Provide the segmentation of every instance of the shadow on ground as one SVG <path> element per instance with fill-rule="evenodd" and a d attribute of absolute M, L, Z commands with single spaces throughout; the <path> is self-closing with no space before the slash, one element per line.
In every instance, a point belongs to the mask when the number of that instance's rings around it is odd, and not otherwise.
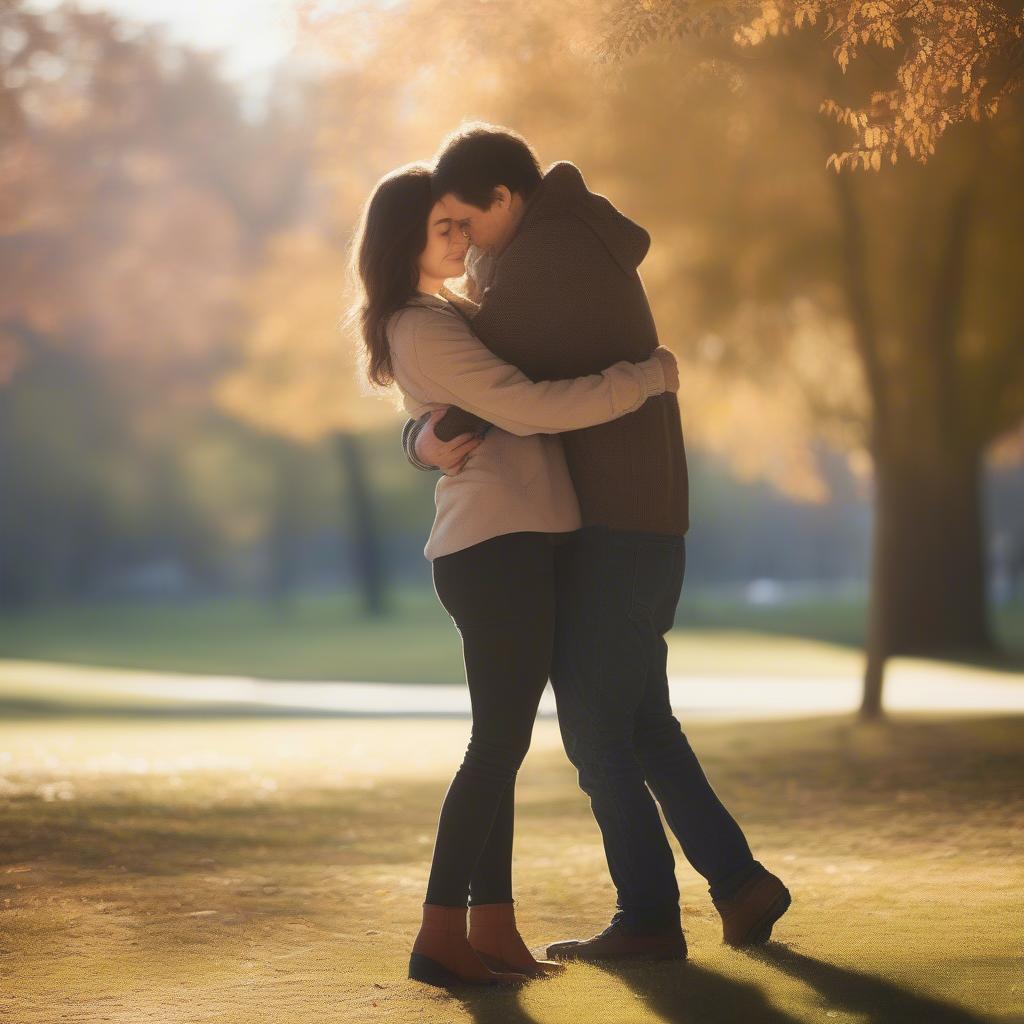
<path fill-rule="evenodd" d="M 950 819 L 964 824 L 977 814 L 997 814 L 1004 823 L 1024 816 L 1019 780 L 1024 772 L 1024 716 L 926 721 L 899 718 L 867 730 L 847 715 L 827 718 L 692 729 L 693 744 L 717 790 L 746 823 L 776 827 L 783 819 L 794 843 L 827 827 L 862 826 L 871 833 L 861 838 L 865 854 L 891 831 L 916 823 L 928 833 Z M 224 866 L 268 859 L 277 862 L 321 862 L 345 865 L 406 862 L 410 858 L 409 835 L 433 835 L 437 810 L 449 781 L 448 776 L 425 779 L 394 778 L 374 787 L 332 784 L 324 778 L 285 791 L 266 801 L 257 788 L 169 797 L 170 793 L 96 783 L 80 791 L 74 801 L 41 801 L 24 795 L 0 804 L 0 853 L 13 863 L 43 858 L 55 865 L 89 867 L 114 861 L 130 872 L 167 875 L 190 871 L 201 857 L 216 857 Z M 592 824 L 568 763 L 560 750 L 535 751 L 527 767 L 536 792 L 519 813 L 551 830 L 578 821 L 589 834 Z M 763 801 L 765 791 L 776 794 L 772 802 Z"/>
<path fill-rule="evenodd" d="M 903 1024 L 920 1021 L 929 1024 L 984 1024 L 989 1018 L 978 1016 L 963 1008 L 914 992 L 874 975 L 840 967 L 790 949 L 784 944 L 774 942 L 751 956 L 782 971 L 814 988 L 830 1007 L 861 1015 L 872 1024 Z"/>
<path fill-rule="evenodd" d="M 639 996 L 650 1011 L 672 1024 L 801 1024 L 801 1020 L 772 1005 L 759 986 L 729 978 L 691 961 L 668 964 L 615 964 L 601 965 L 603 970 L 617 979 Z"/>
<path fill-rule="evenodd" d="M 692 961 L 666 964 L 623 963 L 598 965 L 603 971 L 623 984 L 643 1002 L 645 1009 L 668 1024 L 801 1024 L 802 1020 L 775 1006 L 758 985 L 733 979 Z M 988 1024 L 989 1018 L 978 1016 L 960 1007 L 912 991 L 870 974 L 851 970 L 795 952 L 778 943 L 774 943 L 752 955 L 756 959 L 803 982 L 819 994 L 824 1008 L 862 1016 L 868 1024 Z M 523 1006 L 516 989 L 471 991 L 459 996 L 459 1001 L 475 1024 L 536 1024 L 536 1020 Z"/>

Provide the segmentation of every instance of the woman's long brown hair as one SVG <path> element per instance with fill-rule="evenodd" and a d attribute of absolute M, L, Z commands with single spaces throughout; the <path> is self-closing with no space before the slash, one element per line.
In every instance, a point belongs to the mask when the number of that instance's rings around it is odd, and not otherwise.
<path fill-rule="evenodd" d="M 430 168 L 422 164 L 411 164 L 390 173 L 379 182 L 364 209 L 354 248 L 354 270 L 361 284 L 362 295 L 355 312 L 365 349 L 365 368 L 368 379 L 374 385 L 385 388 L 395 382 L 386 331 L 387 323 L 392 314 L 406 305 L 417 291 L 419 276 L 419 258 L 426 245 L 428 217 L 433 206 Z"/>

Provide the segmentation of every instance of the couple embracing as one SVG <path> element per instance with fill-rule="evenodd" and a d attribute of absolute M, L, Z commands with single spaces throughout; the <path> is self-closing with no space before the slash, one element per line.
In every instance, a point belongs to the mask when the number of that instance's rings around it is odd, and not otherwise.
<path fill-rule="evenodd" d="M 460 632 L 473 715 L 470 743 L 441 807 L 421 926 L 411 948 L 409 977 L 440 986 L 509 984 L 559 971 L 564 961 L 686 958 L 673 858 L 656 801 L 689 862 L 706 880 L 728 944 L 740 947 L 764 943 L 791 901 L 786 885 L 754 858 L 743 832 L 710 785 L 669 704 L 665 634 L 671 629 L 684 575 L 688 485 L 673 356 L 661 347 L 638 269 L 649 248 L 649 234 L 587 186 L 574 164 L 558 162 L 544 173 L 527 141 L 508 129 L 478 123 L 449 137 L 432 167 L 410 165 L 383 178 L 366 205 L 354 256 L 363 291 L 359 317 L 369 381 L 399 390 L 409 417 L 402 436 L 410 462 L 422 469 L 443 470 L 435 491 L 436 515 L 426 547 L 437 595 Z M 609 925 L 590 939 L 550 942 L 546 960 L 536 960 L 516 927 L 511 870 L 516 776 L 529 746 L 538 703 L 550 678 L 564 746 L 599 827 L 618 902 Z M 469 282 L 461 293 L 447 287 L 458 278 Z"/>

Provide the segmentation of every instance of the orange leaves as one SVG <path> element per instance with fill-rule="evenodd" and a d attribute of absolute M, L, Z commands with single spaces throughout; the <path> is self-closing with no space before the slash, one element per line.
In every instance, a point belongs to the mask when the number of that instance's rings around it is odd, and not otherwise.
<path fill-rule="evenodd" d="M 817 19 L 817 15 L 813 5 L 807 4 L 797 9 L 794 14 L 794 23 L 797 28 L 802 28 L 805 22 L 810 25 L 814 25 Z"/>
<path fill-rule="evenodd" d="M 734 43 L 746 47 L 764 44 L 770 38 L 822 22 L 824 37 L 832 43 L 832 56 L 844 74 L 867 47 L 875 46 L 898 53 L 894 88 L 873 95 L 868 124 L 848 117 L 845 121 L 855 132 L 858 139 L 848 154 L 835 154 L 829 165 L 879 169 L 883 156 L 895 163 L 901 151 L 924 163 L 947 128 L 961 121 L 995 116 L 1001 98 L 1024 84 L 1024 65 L 1020 44 L 1024 36 L 1024 13 L 1014 17 L 996 0 L 972 0 L 962 3 L 945 3 L 934 0 L 755 0 L 724 0 L 715 7 L 729 10 L 735 20 L 730 29 Z M 643 0 L 643 29 L 630 51 L 657 39 L 679 37 L 694 22 L 694 10 L 703 7 L 670 0 Z M 636 27 L 636 3 L 619 3 L 616 28 L 628 34 Z M 884 135 L 863 139 L 865 128 L 884 128 Z M 833 116 L 837 109 L 822 108 Z"/>
<path fill-rule="evenodd" d="M 789 26 L 783 21 L 779 3 L 774 0 L 762 0 L 760 14 L 746 25 L 742 26 L 737 32 L 734 38 L 741 45 L 757 45 L 770 36 L 777 36 L 782 28 Z"/>
<path fill-rule="evenodd" d="M 22 12 L 20 34 L 0 29 L 0 77 L 5 79 L 0 121 L 0 227 L 4 271 L 0 275 L 0 319 L 10 331 L 0 339 L 0 388 L 22 364 L 48 349 L 68 349 L 122 403 L 117 412 L 141 430 L 168 430 L 175 414 L 190 415 L 209 401 L 208 393 L 240 328 L 238 285 L 248 269 L 262 219 L 251 185 L 269 162 L 258 157 L 270 151 L 283 164 L 282 134 L 243 120 L 230 91 L 204 61 L 146 34 L 121 38 L 122 28 L 107 15 L 64 13 L 45 18 Z M 50 73 L 59 56 L 61 75 Z"/>
<path fill-rule="evenodd" d="M 893 130 L 885 137 L 863 138 L 862 147 L 870 151 L 880 148 L 894 164 L 901 149 L 922 163 L 934 152 L 937 141 L 950 125 L 969 118 L 994 115 L 1000 94 L 1019 86 L 1019 73 L 1007 77 L 1001 90 L 985 96 L 990 77 L 983 72 L 1013 41 L 1016 28 L 1004 11 L 990 0 L 961 4 L 944 4 L 907 0 L 902 3 L 845 2 L 831 5 L 837 9 L 837 29 L 845 37 L 834 53 L 841 66 L 855 53 L 856 44 L 867 39 L 891 49 L 899 38 L 897 23 L 904 22 L 911 37 L 895 75 L 898 88 L 872 97 L 874 107 L 883 99 Z M 881 163 L 872 156 L 867 163 L 877 169 Z"/>
<path fill-rule="evenodd" d="M 839 171 L 843 166 L 880 169 L 883 155 L 895 164 L 901 150 L 922 163 L 935 152 L 935 145 L 948 127 L 964 120 L 995 116 L 1001 96 L 1020 87 L 1022 70 L 1020 58 L 1011 54 L 1021 37 L 1021 18 L 1014 20 L 993 0 L 948 5 L 925 0 L 824 0 L 818 5 L 826 16 L 827 35 L 838 37 L 832 54 L 844 73 L 864 45 L 872 43 L 888 50 L 903 42 L 901 27 L 910 36 L 895 72 L 896 88 L 873 92 L 869 111 L 845 109 L 827 100 L 821 111 L 852 127 L 858 140 L 849 152 L 831 155 L 828 165 Z M 782 4 L 782 18 L 799 28 L 805 19 L 802 3 Z M 993 88 L 988 66 L 1009 62 L 1001 84 Z"/>
<path fill-rule="evenodd" d="M 881 151 L 877 149 L 871 150 L 860 149 L 855 151 L 849 151 L 837 154 L 832 154 L 827 158 L 826 166 L 833 169 L 838 173 L 842 170 L 843 166 L 847 165 L 852 170 L 857 168 L 879 170 L 881 166 Z"/>
<path fill-rule="evenodd" d="M 848 125 L 857 133 L 858 145 L 851 151 L 831 154 L 826 162 L 826 166 L 838 172 L 846 165 L 852 170 L 858 168 L 880 170 L 883 153 L 889 145 L 892 133 L 890 129 L 873 123 L 866 111 L 848 107 L 841 107 L 832 100 L 825 100 L 820 107 L 821 112 L 833 117 L 838 123 Z M 873 99 L 877 100 L 877 94 Z"/>

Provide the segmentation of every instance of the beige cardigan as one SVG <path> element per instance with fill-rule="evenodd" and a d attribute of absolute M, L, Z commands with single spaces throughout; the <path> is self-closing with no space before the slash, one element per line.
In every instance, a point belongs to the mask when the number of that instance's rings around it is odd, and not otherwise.
<path fill-rule="evenodd" d="M 566 380 L 534 382 L 514 366 L 493 355 L 473 333 L 463 316 L 445 299 L 420 293 L 410 305 L 394 313 L 386 326 L 395 378 L 409 416 L 416 418 L 434 409 L 454 404 L 494 424 L 459 474 L 440 477 L 435 490 L 436 517 L 423 554 L 431 560 L 500 535 L 521 531 L 568 532 L 580 527 L 580 510 L 557 433 L 605 423 L 639 408 L 649 397 L 666 391 L 663 366 L 655 356 L 639 363 L 620 362 L 597 374 Z"/>

